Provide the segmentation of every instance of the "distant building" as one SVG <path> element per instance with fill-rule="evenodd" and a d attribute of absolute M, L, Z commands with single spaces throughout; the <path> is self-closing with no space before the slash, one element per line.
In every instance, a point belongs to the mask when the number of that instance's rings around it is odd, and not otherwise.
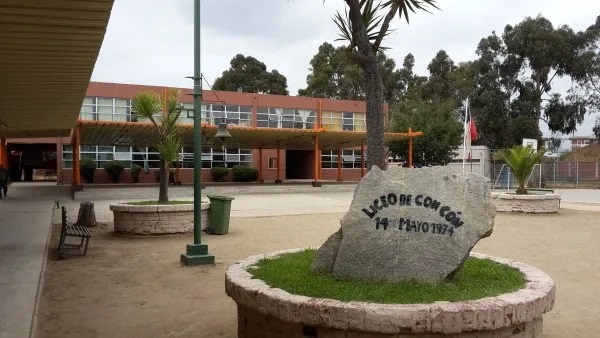
<path fill-rule="evenodd" d="M 572 149 L 587 147 L 588 146 L 594 142 L 596 138 L 593 136 L 571 136 L 569 138 L 571 145 Z"/>

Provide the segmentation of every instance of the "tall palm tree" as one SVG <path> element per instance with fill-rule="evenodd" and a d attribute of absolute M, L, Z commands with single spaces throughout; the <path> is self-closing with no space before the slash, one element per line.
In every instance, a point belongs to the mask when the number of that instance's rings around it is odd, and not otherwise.
<path fill-rule="evenodd" d="M 518 182 L 518 187 L 516 191 L 517 194 L 528 194 L 525 185 L 527 178 L 533 169 L 534 165 L 538 163 L 542 157 L 544 152 L 543 150 L 537 151 L 530 146 L 525 147 L 521 146 L 514 146 L 513 148 L 507 149 L 503 149 L 495 154 L 496 158 L 505 162 L 510 168 Z"/>
<path fill-rule="evenodd" d="M 176 161 L 183 144 L 181 127 L 177 123 L 181 113 L 179 106 L 179 98 L 181 95 L 181 91 L 176 89 L 168 89 L 159 94 L 155 92 L 140 92 L 132 99 L 132 107 L 138 117 L 149 119 L 154 126 L 157 136 L 157 142 L 155 145 L 159 155 L 159 175 L 160 179 L 159 198 L 158 200 L 159 204 L 169 204 L 168 192 L 169 174 L 172 162 Z"/>

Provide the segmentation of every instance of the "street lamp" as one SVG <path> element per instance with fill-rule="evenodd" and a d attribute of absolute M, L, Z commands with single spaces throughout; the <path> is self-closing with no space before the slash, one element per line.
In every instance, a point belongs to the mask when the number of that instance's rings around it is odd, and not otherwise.
<path fill-rule="evenodd" d="M 210 264 L 214 264 L 215 257 L 208 253 L 208 246 L 201 243 L 201 168 L 202 164 L 201 155 L 202 151 L 201 142 L 201 107 L 202 93 L 201 82 L 200 59 L 200 0 L 194 0 L 194 75 L 192 78 L 194 81 L 193 98 L 194 97 L 193 119 L 194 159 L 193 177 L 194 189 L 194 243 L 187 245 L 185 254 L 181 254 L 180 261 L 187 266 Z"/>

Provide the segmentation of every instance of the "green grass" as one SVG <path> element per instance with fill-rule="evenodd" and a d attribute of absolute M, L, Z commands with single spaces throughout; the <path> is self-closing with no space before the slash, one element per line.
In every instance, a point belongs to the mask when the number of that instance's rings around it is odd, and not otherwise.
<path fill-rule="evenodd" d="M 125 204 L 136 205 L 157 205 L 159 204 L 158 201 L 137 201 L 135 202 L 128 202 Z M 168 203 L 169 205 L 186 204 L 193 204 L 193 201 L 187 201 L 176 200 L 172 201 L 169 201 Z"/>
<path fill-rule="evenodd" d="M 379 303 L 398 304 L 431 303 L 435 301 L 452 301 L 470 300 L 512 292 L 525 287 L 524 275 L 516 269 L 485 259 L 469 258 L 453 282 L 431 283 L 415 281 L 408 281 L 399 283 L 354 281 L 337 279 L 328 274 L 315 274 L 310 271 L 310 265 L 317 251 L 310 249 L 301 252 L 284 254 L 274 259 L 262 260 L 248 270 L 256 278 L 260 279 L 270 286 L 282 289 L 293 294 L 302 295 L 311 297 L 335 299 L 343 301 L 359 301 Z"/>

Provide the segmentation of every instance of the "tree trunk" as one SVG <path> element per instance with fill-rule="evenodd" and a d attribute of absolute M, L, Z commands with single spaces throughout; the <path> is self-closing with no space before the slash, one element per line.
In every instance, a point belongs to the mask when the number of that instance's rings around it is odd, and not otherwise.
<path fill-rule="evenodd" d="M 74 225 L 80 226 L 93 227 L 97 226 L 97 223 L 95 215 L 94 207 L 94 203 L 90 202 L 82 202 L 81 201 L 77 220 Z"/>
<path fill-rule="evenodd" d="M 160 179 L 159 188 L 159 204 L 168 204 L 169 200 L 168 195 L 169 173 L 169 169 L 167 164 L 162 158 L 159 162 L 160 169 L 159 174 Z"/>
<path fill-rule="evenodd" d="M 380 169 L 385 170 L 387 166 L 387 158 L 385 150 L 384 134 L 383 87 L 382 79 L 379 68 L 377 64 L 376 53 L 373 49 L 368 37 L 367 27 L 364 24 L 358 0 L 346 0 L 349 7 L 349 16 L 352 28 L 352 32 L 357 48 L 357 61 L 363 72 L 365 83 L 366 117 L 367 139 L 367 171 L 374 165 L 378 166 Z"/>
<path fill-rule="evenodd" d="M 366 111 L 367 145 L 367 169 L 370 169 L 372 165 L 377 165 L 380 169 L 385 170 L 387 166 L 387 157 L 385 151 L 385 143 L 384 138 L 385 126 L 383 106 L 384 105 L 383 94 L 383 86 L 381 77 L 375 57 L 364 62 L 363 72 L 365 79 Z"/>

